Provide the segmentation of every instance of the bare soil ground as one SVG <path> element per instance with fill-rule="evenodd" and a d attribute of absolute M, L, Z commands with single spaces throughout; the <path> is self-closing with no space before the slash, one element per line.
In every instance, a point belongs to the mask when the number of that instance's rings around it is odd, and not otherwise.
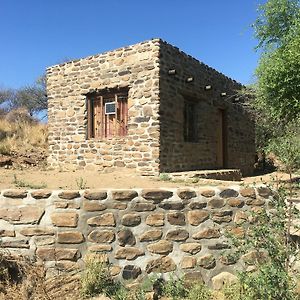
<path fill-rule="evenodd" d="M 159 188 L 157 187 L 174 188 L 188 186 L 197 188 L 198 187 L 208 185 L 221 185 L 225 186 L 245 184 L 247 185 L 255 183 L 267 183 L 276 180 L 289 180 L 289 175 L 281 172 L 275 172 L 263 175 L 243 178 L 241 182 L 235 181 L 226 181 L 201 179 L 196 183 L 191 183 L 179 181 L 174 182 L 168 181 L 163 181 L 158 178 L 148 177 L 143 177 L 136 173 L 134 170 L 122 168 L 109 173 L 82 171 L 68 172 L 52 171 L 44 171 L 36 169 L 35 168 L 22 170 L 0 168 L 0 189 L 15 188 L 22 188 L 35 189 L 39 188 L 58 189 L 90 189 L 113 188 Z"/>

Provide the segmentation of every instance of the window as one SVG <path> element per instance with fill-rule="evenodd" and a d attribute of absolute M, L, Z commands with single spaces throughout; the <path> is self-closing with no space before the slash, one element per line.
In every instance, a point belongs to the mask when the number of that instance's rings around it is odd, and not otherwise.
<path fill-rule="evenodd" d="M 184 126 L 183 130 L 184 136 L 184 141 L 187 142 L 195 142 L 196 140 L 196 130 L 195 125 L 196 119 L 195 115 L 196 111 L 196 106 L 194 102 L 190 101 L 185 101 L 184 104 L 184 121 L 183 126 Z"/>
<path fill-rule="evenodd" d="M 128 112 L 128 91 L 126 90 L 119 91 L 113 92 L 114 91 L 96 93 L 92 93 L 87 96 L 87 111 L 88 129 L 87 134 L 88 138 L 107 138 L 119 136 L 127 136 Z"/>

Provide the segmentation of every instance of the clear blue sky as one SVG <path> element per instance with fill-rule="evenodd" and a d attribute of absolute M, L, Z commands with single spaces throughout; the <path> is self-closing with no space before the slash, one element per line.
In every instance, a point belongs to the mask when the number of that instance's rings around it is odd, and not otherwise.
<path fill-rule="evenodd" d="M 0 86 L 17 88 L 31 83 L 44 72 L 45 68 L 62 61 L 66 58 L 79 58 L 113 49 L 156 37 L 160 37 L 170 43 L 177 46 L 182 50 L 227 75 L 245 84 L 250 83 L 253 79 L 253 72 L 257 64 L 258 54 L 253 50 L 256 44 L 250 25 L 255 20 L 257 4 L 263 0 L 0 0 Z"/>

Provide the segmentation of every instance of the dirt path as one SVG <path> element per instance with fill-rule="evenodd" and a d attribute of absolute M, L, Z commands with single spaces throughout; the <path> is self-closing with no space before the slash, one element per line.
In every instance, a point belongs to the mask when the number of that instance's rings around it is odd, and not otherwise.
<path fill-rule="evenodd" d="M 162 181 L 157 178 L 146 177 L 142 177 L 130 169 L 120 169 L 110 173 L 106 173 L 82 171 L 69 172 L 49 171 L 44 171 L 33 169 L 22 170 L 0 169 L 0 189 L 22 187 L 34 189 L 38 188 L 61 189 L 76 189 L 115 188 L 137 188 L 178 187 L 190 186 L 195 187 L 207 185 L 223 185 L 228 186 L 232 185 L 270 182 L 274 179 L 286 180 L 288 179 L 288 175 L 284 173 L 275 172 L 265 175 L 244 178 L 241 182 L 210 180 L 201 180 L 197 183 L 176 182 Z"/>

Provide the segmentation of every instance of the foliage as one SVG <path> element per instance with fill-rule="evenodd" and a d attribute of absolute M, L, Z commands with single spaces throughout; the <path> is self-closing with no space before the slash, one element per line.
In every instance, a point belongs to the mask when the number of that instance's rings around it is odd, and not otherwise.
<path fill-rule="evenodd" d="M 256 69 L 256 73 L 258 81 L 257 86 L 257 98 L 256 105 L 264 111 L 274 120 L 278 123 L 286 123 L 290 120 L 293 120 L 300 115 L 300 92 L 299 88 L 300 82 L 300 76 L 298 71 L 300 68 L 300 26 L 297 27 L 297 36 L 284 46 L 277 49 L 269 53 L 262 55 L 258 68 Z"/>
<path fill-rule="evenodd" d="M 80 178 L 76 178 L 76 184 L 78 188 L 78 189 L 82 190 L 87 188 L 87 180 L 86 180 L 82 177 L 78 177 Z"/>
<path fill-rule="evenodd" d="M 274 153 L 281 161 L 284 165 L 287 171 L 290 173 L 294 170 L 300 169 L 300 118 L 292 122 L 287 125 L 283 135 L 273 138 L 267 148 L 269 151 Z"/>
<path fill-rule="evenodd" d="M 184 282 L 183 278 L 180 278 L 176 276 L 172 275 L 171 275 L 168 281 L 165 282 L 163 286 L 163 295 L 164 295 L 171 298 L 172 300 L 176 300 L 181 299 L 187 296 L 188 294 L 188 290 L 185 285 Z"/>
<path fill-rule="evenodd" d="M 208 300 L 212 298 L 212 294 L 210 290 L 203 284 L 201 283 L 199 283 L 192 286 L 188 293 L 187 299 L 190 300 Z"/>
<path fill-rule="evenodd" d="M 161 173 L 159 176 L 159 180 L 164 181 L 170 181 L 171 179 L 170 175 L 166 173 Z"/>
<path fill-rule="evenodd" d="M 104 260 L 102 256 L 91 255 L 86 258 L 85 265 L 85 269 L 82 275 L 81 280 L 81 293 L 84 298 L 95 296 L 100 294 L 111 295 L 116 288 L 116 284 L 114 283 L 111 275 L 109 269 L 108 263 Z"/>
<path fill-rule="evenodd" d="M 299 121 L 300 111 L 300 76 L 298 71 L 300 67 L 300 7 L 299 0 L 269 0 L 264 4 L 259 6 L 259 15 L 256 21 L 253 25 L 255 32 L 255 36 L 258 40 L 258 46 L 262 51 L 261 57 L 256 72 L 257 82 L 252 89 L 255 95 L 255 100 L 251 102 L 256 111 L 257 121 L 256 131 L 257 137 L 257 147 L 262 148 L 268 146 L 273 139 L 279 136 L 282 137 L 286 134 L 290 122 Z"/>
<path fill-rule="evenodd" d="M 290 277 L 287 272 L 283 269 L 279 268 L 271 262 L 260 266 L 258 272 L 253 273 L 245 272 L 240 274 L 240 281 L 242 285 L 242 295 L 241 299 L 246 300 L 255 300 L 259 299 L 264 300 L 295 300 L 295 294 L 293 290 L 293 285 Z"/>
<path fill-rule="evenodd" d="M 23 180 L 18 179 L 16 175 L 14 173 L 14 178 L 13 183 L 14 183 L 16 187 L 28 188 L 35 189 L 42 189 L 47 187 L 47 184 L 43 182 L 39 184 L 30 183 Z"/>
<path fill-rule="evenodd" d="M 273 210 L 262 208 L 252 214 L 251 218 L 252 224 L 248 229 L 243 239 L 232 239 L 233 243 L 238 250 L 242 254 L 248 253 L 252 258 L 250 264 L 254 264 L 256 269 L 254 273 L 245 271 L 239 274 L 240 292 L 240 299 L 251 300 L 257 299 L 272 300 L 290 300 L 295 299 L 294 284 L 294 280 L 291 271 L 292 264 L 296 253 L 296 246 L 290 238 L 291 224 L 291 220 L 298 216 L 298 211 L 286 202 L 287 192 L 285 188 L 280 187 L 277 193 L 273 197 L 272 203 L 269 203 Z"/>
<path fill-rule="evenodd" d="M 299 4 L 299 0 L 268 0 L 264 5 L 259 5 L 258 10 L 259 14 L 253 26 L 255 32 L 255 36 L 259 42 L 257 48 L 270 48 L 279 47 L 283 45 L 286 41 L 289 35 L 293 34 L 293 29 L 300 17 Z"/>

